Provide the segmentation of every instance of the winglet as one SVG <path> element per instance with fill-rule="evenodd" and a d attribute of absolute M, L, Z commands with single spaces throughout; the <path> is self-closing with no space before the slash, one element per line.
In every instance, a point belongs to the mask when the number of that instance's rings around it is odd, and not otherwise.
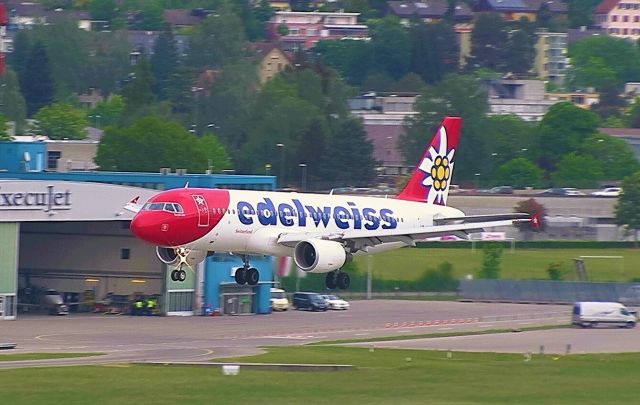
<path fill-rule="evenodd" d="M 431 204 L 446 205 L 451 180 L 453 173 L 455 153 L 458 143 L 462 118 L 458 117 L 445 117 L 424 152 L 421 159 L 404 189 L 395 197 L 399 199 L 429 203 Z"/>
<path fill-rule="evenodd" d="M 532 214 L 530 223 L 533 231 L 539 231 L 540 229 L 541 224 L 540 223 L 540 218 L 538 213 L 537 213 L 533 215 Z"/>
<path fill-rule="evenodd" d="M 130 212 L 137 213 L 142 209 L 143 205 L 138 203 L 140 196 L 135 196 L 131 201 L 124 205 L 124 209 Z"/>

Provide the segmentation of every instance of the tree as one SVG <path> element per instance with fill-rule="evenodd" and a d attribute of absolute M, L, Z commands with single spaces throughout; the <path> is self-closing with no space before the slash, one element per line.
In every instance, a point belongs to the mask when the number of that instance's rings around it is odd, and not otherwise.
<path fill-rule="evenodd" d="M 623 226 L 628 230 L 633 231 L 634 237 L 634 245 L 638 248 L 638 230 L 640 230 L 640 172 L 636 172 L 631 175 L 626 177 L 623 181 L 621 185 L 623 191 L 619 197 L 617 202 L 614 208 L 616 225 Z"/>
<path fill-rule="evenodd" d="M 445 115 L 459 116 L 463 118 L 463 133 L 456 154 L 456 178 L 469 180 L 473 179 L 483 166 L 483 161 L 476 156 L 489 156 L 488 147 L 491 134 L 484 133 L 483 126 L 485 119 L 485 114 L 488 109 L 486 92 L 479 86 L 473 77 L 451 74 L 444 77 L 442 81 L 427 87 L 417 100 L 414 107 L 418 114 L 405 122 L 405 132 L 401 135 L 400 142 L 405 162 L 412 165 L 417 163 L 436 129 Z"/>
<path fill-rule="evenodd" d="M 264 39 L 265 35 L 265 24 L 273 16 L 274 11 L 267 0 L 260 0 L 260 2 L 256 4 L 253 3 L 255 2 L 243 1 L 234 2 L 235 9 L 241 20 L 244 27 L 247 38 L 251 41 L 254 41 Z"/>
<path fill-rule="evenodd" d="M 569 0 L 569 11 L 568 15 L 571 28 L 578 28 L 582 26 L 592 26 L 593 21 L 592 21 L 595 9 L 598 4 L 601 3 L 601 0 Z"/>
<path fill-rule="evenodd" d="M 13 67 L 13 69 L 19 77 L 21 77 L 27 65 L 28 58 L 32 47 L 30 36 L 27 30 L 18 30 L 13 39 L 13 52 L 9 53 L 7 58 L 9 65 Z"/>
<path fill-rule="evenodd" d="M 96 127 L 103 128 L 112 125 L 118 125 L 121 121 L 122 115 L 124 111 L 125 105 L 123 97 L 119 95 L 112 95 L 106 100 L 97 103 L 95 107 L 88 112 L 87 117 L 94 117 L 96 120 Z"/>
<path fill-rule="evenodd" d="M 373 69 L 387 74 L 396 80 L 403 76 L 408 72 L 410 51 L 407 31 L 400 23 L 397 17 L 390 15 L 378 21 L 370 27 L 371 33 L 371 42 L 373 50 L 373 61 L 374 65 Z"/>
<path fill-rule="evenodd" d="M 130 57 L 131 47 L 127 39 L 127 33 L 124 31 L 115 31 L 111 32 L 92 32 L 90 38 L 91 42 L 89 60 L 87 64 L 84 68 L 83 75 L 85 79 L 83 90 L 90 87 L 100 89 L 103 95 L 109 95 L 121 87 L 121 80 L 127 76 L 131 68 L 129 60 Z"/>
<path fill-rule="evenodd" d="M 107 128 L 99 144 L 95 160 L 100 170 L 158 172 L 161 167 L 184 168 L 191 172 L 198 172 L 203 173 L 211 165 L 215 167 L 219 162 L 221 168 L 225 163 L 225 157 L 221 154 L 216 141 L 208 136 L 203 141 L 191 135 L 179 123 L 168 120 L 164 117 L 148 116 L 137 120 L 130 125 L 122 128 L 112 127 Z"/>
<path fill-rule="evenodd" d="M 89 0 L 87 7 L 92 19 L 99 21 L 106 21 L 110 23 L 118 14 L 117 6 L 115 0 Z"/>
<path fill-rule="evenodd" d="M 409 32 L 410 47 L 410 71 L 420 76 L 427 83 L 432 84 L 442 79 L 445 74 L 454 72 L 457 68 L 458 64 L 458 43 L 455 32 L 452 26 L 446 23 L 426 24 L 421 21 L 411 25 Z"/>
<path fill-rule="evenodd" d="M 163 13 L 163 7 L 159 4 L 149 1 L 144 2 L 141 11 L 139 20 L 137 21 L 136 28 L 140 30 L 160 30 L 164 29 L 166 24 L 164 20 Z"/>
<path fill-rule="evenodd" d="M 495 178 L 494 184 L 505 184 L 510 185 L 516 188 L 536 187 L 539 186 L 542 178 L 542 170 L 533 163 L 527 159 L 521 157 L 509 161 L 498 167 Z"/>
<path fill-rule="evenodd" d="M 122 95 L 125 101 L 125 117 L 130 118 L 139 117 L 146 114 L 150 107 L 155 103 L 156 98 L 152 90 L 154 82 L 153 76 L 151 72 L 149 64 L 146 58 L 141 57 L 135 66 L 133 74 L 129 82 L 122 90 Z"/>
<path fill-rule="evenodd" d="M 504 46 L 508 41 L 508 37 L 507 28 L 504 21 L 500 15 L 496 13 L 482 13 L 476 20 L 471 37 L 471 53 L 472 57 L 470 63 L 471 67 L 485 67 L 495 71 L 501 71 L 504 52 Z"/>
<path fill-rule="evenodd" d="M 535 199 L 531 198 L 529 199 L 518 202 L 514 208 L 514 213 L 524 213 L 528 214 L 532 217 L 537 217 L 538 223 L 537 230 L 544 231 L 547 225 L 546 221 L 547 211 L 545 206 L 539 203 Z M 516 227 L 521 231 L 524 231 L 526 236 L 533 230 L 531 222 L 523 222 L 521 223 L 516 223 Z"/>
<path fill-rule="evenodd" d="M 87 134 L 86 128 L 88 124 L 84 111 L 76 108 L 66 103 L 58 102 L 40 109 L 34 116 L 34 119 L 38 121 L 40 128 L 45 135 L 52 139 L 82 139 L 86 138 Z"/>
<path fill-rule="evenodd" d="M 494 242 L 486 244 L 483 249 L 483 258 L 482 267 L 476 276 L 481 279 L 500 279 L 500 267 L 503 250 L 502 245 Z"/>
<path fill-rule="evenodd" d="M 162 32 L 155 41 L 154 46 L 154 52 L 150 59 L 151 68 L 154 78 L 154 83 L 152 88 L 158 99 L 163 100 L 167 98 L 167 93 L 171 78 L 179 65 L 179 58 L 175 40 L 171 31 L 167 30 Z"/>
<path fill-rule="evenodd" d="M 187 64 L 198 69 L 207 68 L 219 69 L 228 64 L 234 63 L 245 55 L 246 41 L 242 23 L 229 4 L 225 0 L 216 11 L 216 15 L 207 18 L 195 27 L 194 31 L 189 40 L 189 50 L 187 58 Z"/>
<path fill-rule="evenodd" d="M 9 121 L 13 121 L 15 124 L 16 133 L 20 134 L 24 128 L 26 113 L 26 106 L 24 98 L 20 92 L 20 88 L 18 83 L 18 79 L 15 73 L 12 69 L 8 68 L 0 77 L 0 114 L 3 114 Z"/>
<path fill-rule="evenodd" d="M 10 135 L 7 130 L 7 124 L 6 117 L 2 114 L 0 112 L 0 141 L 11 141 L 12 137 Z"/>
<path fill-rule="evenodd" d="M 599 162 L 603 173 L 604 180 L 621 180 L 630 174 L 640 170 L 640 165 L 629 145 L 624 140 L 616 138 L 601 133 L 597 133 L 588 136 L 583 142 L 579 150 L 582 155 L 590 156 Z"/>
<path fill-rule="evenodd" d="M 329 145 L 325 157 L 322 159 L 323 163 L 321 172 L 326 181 L 325 186 L 330 187 L 351 186 L 355 185 L 364 186 L 371 185 L 375 179 L 376 174 L 375 167 L 379 164 L 373 157 L 373 146 L 367 136 L 361 121 L 353 116 L 331 122 L 333 132 L 329 138 Z"/>
<path fill-rule="evenodd" d="M 207 160 L 207 170 L 211 170 L 212 173 L 220 172 L 231 167 L 231 163 L 228 155 L 223 146 L 216 136 L 212 133 L 207 133 L 197 139 L 197 149 L 202 152 Z"/>
<path fill-rule="evenodd" d="M 504 55 L 504 71 L 513 73 L 526 74 L 532 67 L 535 55 L 534 42 L 535 36 L 521 29 L 510 32 Z"/>
<path fill-rule="evenodd" d="M 603 85 L 611 85 L 619 89 L 626 82 L 638 80 L 640 76 L 640 49 L 634 44 L 624 39 L 607 36 L 598 36 L 583 39 L 572 44 L 569 48 L 569 56 L 571 60 L 572 68 L 568 73 L 572 86 L 595 86 L 599 91 Z M 598 78 L 598 73 L 606 75 Z"/>
<path fill-rule="evenodd" d="M 477 159 L 482 163 L 480 170 L 486 179 L 487 176 L 492 177 L 496 169 L 502 165 L 515 159 L 531 156 L 535 156 L 535 148 L 538 142 L 537 137 L 536 127 L 534 123 L 528 122 L 514 115 L 495 115 L 487 117 L 483 122 L 482 129 L 483 134 L 488 134 L 486 154 L 478 154 Z M 499 185 L 502 184 L 514 184 L 496 179 L 492 179 L 491 184 Z"/>
<path fill-rule="evenodd" d="M 597 116 L 591 112 L 580 108 L 568 102 L 553 104 L 547 112 L 540 123 L 538 128 L 539 136 L 539 158 L 541 166 L 547 170 L 552 170 L 561 158 L 565 155 L 577 150 L 585 139 L 590 135 L 597 132 L 598 120 Z"/>
<path fill-rule="evenodd" d="M 369 42 L 348 39 L 342 40 L 322 40 L 317 43 L 314 49 L 321 57 L 324 63 L 339 72 L 341 77 L 348 83 L 352 85 L 360 85 L 371 68 L 373 57 L 373 51 Z"/>
<path fill-rule="evenodd" d="M 584 156 L 573 153 L 569 153 L 561 159 L 557 166 L 557 170 L 552 173 L 552 181 L 555 186 L 566 187 L 589 188 L 597 188 L 599 181 L 603 179 L 603 173 L 600 162 L 590 156 Z"/>
<path fill-rule="evenodd" d="M 30 116 L 42 107 L 51 103 L 54 97 L 54 85 L 48 58 L 46 50 L 42 42 L 36 42 L 30 52 L 24 72 L 20 77 L 20 86 L 27 104 L 27 114 Z"/>

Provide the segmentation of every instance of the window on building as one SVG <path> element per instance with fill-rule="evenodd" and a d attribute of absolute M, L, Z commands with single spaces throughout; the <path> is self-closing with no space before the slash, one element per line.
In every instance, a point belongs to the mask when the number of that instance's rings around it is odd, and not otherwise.
<path fill-rule="evenodd" d="M 57 170 L 58 161 L 61 157 L 61 152 L 59 151 L 49 151 L 47 155 L 47 169 L 50 170 Z"/>
<path fill-rule="evenodd" d="M 612 23 L 613 22 L 617 22 L 618 21 L 618 17 L 617 15 L 613 15 L 611 18 Z"/>
<path fill-rule="evenodd" d="M 130 249 L 128 248 L 122 248 L 121 251 L 121 259 L 124 260 L 129 260 L 130 258 Z"/>
<path fill-rule="evenodd" d="M 623 18 L 623 22 L 627 22 L 629 21 L 629 17 L 628 15 L 624 15 Z"/>

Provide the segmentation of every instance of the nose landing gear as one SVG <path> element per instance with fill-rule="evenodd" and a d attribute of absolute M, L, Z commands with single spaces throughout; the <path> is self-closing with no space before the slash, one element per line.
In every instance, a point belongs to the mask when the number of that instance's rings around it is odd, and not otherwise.
<path fill-rule="evenodd" d="M 346 273 L 340 272 L 339 269 L 331 272 L 327 273 L 325 281 L 326 287 L 329 289 L 337 289 L 335 288 L 343 289 L 347 289 L 350 284 L 350 276 Z"/>

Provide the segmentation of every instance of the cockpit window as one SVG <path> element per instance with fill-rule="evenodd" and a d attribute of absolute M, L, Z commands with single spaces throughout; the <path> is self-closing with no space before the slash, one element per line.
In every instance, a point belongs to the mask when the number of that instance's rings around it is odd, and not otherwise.
<path fill-rule="evenodd" d="M 179 204 L 175 203 L 167 203 L 156 202 L 152 203 L 148 203 L 144 205 L 144 210 L 149 211 L 164 211 L 174 213 L 180 213 L 180 214 L 184 212 L 182 208 Z"/>

